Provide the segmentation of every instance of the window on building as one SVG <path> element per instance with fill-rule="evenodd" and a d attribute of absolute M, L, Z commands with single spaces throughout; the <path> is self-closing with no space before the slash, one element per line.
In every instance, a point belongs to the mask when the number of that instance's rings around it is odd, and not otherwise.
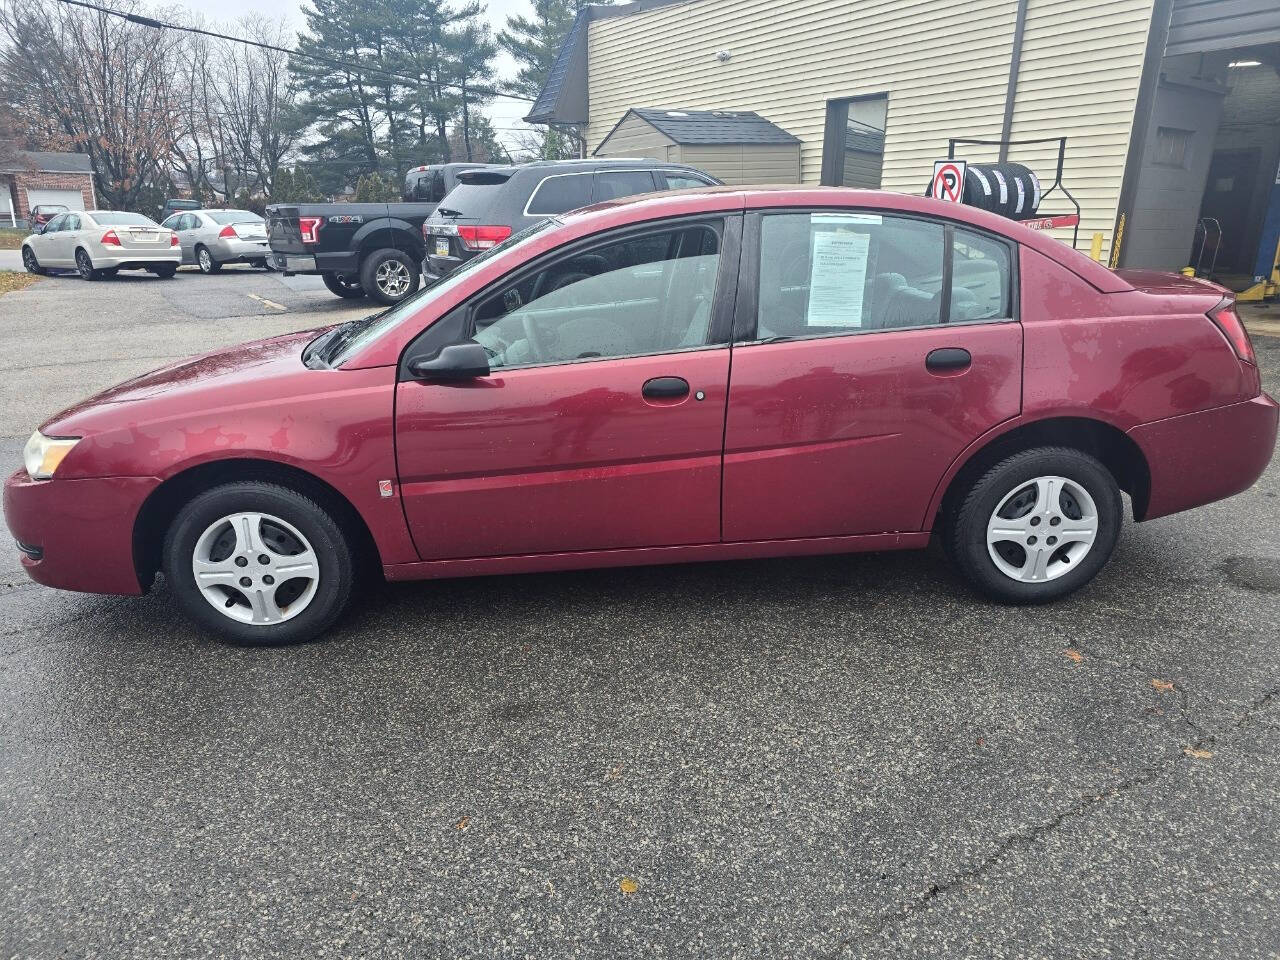
<path fill-rule="evenodd" d="M 823 153 L 822 182 L 826 185 L 876 189 L 881 186 L 887 111 L 887 94 L 879 94 L 874 96 L 828 101 Z"/>
<path fill-rule="evenodd" d="M 1153 147 L 1153 165 L 1186 169 L 1189 158 L 1190 145 L 1195 134 L 1193 131 L 1169 127 L 1158 127 Z"/>

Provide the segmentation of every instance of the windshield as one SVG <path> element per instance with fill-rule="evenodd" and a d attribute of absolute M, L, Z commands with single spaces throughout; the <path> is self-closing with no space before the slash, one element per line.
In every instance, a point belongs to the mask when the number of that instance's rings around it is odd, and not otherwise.
<path fill-rule="evenodd" d="M 216 223 L 221 225 L 241 223 L 259 223 L 264 222 L 262 217 L 252 211 L 236 210 L 219 210 L 217 211 L 206 211 L 206 215 Z"/>
<path fill-rule="evenodd" d="M 100 225 L 111 226 L 135 225 L 150 226 L 158 226 L 153 220 L 141 214 L 126 212 L 95 211 L 91 215 L 93 220 Z"/>
<path fill-rule="evenodd" d="M 313 342 L 308 352 L 320 355 L 328 366 L 335 367 L 419 311 L 433 300 L 451 291 L 470 273 L 497 255 L 513 249 L 549 227 L 560 225 L 561 221 L 550 218 L 533 225 L 463 263 L 444 279 L 382 312 L 341 325 L 320 337 L 324 342 Z"/>

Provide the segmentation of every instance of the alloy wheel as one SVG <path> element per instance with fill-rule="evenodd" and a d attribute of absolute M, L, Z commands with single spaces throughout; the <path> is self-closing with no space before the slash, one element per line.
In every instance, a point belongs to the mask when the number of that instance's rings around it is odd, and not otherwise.
<path fill-rule="evenodd" d="M 298 529 L 280 518 L 265 513 L 243 512 L 228 515 L 210 524 L 197 540 L 193 551 L 192 568 L 196 585 L 207 602 L 225 616 L 245 624 L 266 626 L 290 620 L 305 610 L 314 598 L 320 582 L 319 559 L 310 543 Z"/>
<path fill-rule="evenodd" d="M 82 278 L 88 280 L 93 278 L 94 270 L 90 259 L 87 253 L 83 250 L 79 250 L 76 254 L 75 259 L 78 272 Z"/>
<path fill-rule="evenodd" d="M 207 249 L 201 248 L 198 254 L 199 268 L 205 273 L 212 273 L 213 263 L 211 255 Z"/>
<path fill-rule="evenodd" d="M 1020 485 L 1003 497 L 989 518 L 986 535 L 988 552 L 997 569 L 1014 581 L 1040 583 L 1056 579 L 1078 566 L 1091 549 L 1098 534 L 1099 516 L 1094 500 L 1080 483 L 1060 476 L 1042 476 Z"/>
<path fill-rule="evenodd" d="M 391 297 L 400 296 L 407 292 L 411 283 L 409 271 L 405 264 L 397 260 L 387 260 L 378 266 L 375 275 L 375 281 L 380 291 L 385 295 Z"/>
<path fill-rule="evenodd" d="M 24 267 L 30 273 L 38 273 L 39 269 L 37 260 L 32 250 L 28 247 L 23 247 L 22 256 Z"/>

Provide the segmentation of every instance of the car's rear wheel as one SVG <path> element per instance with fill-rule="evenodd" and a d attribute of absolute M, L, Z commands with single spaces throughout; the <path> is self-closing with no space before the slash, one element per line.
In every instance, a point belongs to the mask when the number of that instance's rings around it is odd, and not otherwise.
<path fill-rule="evenodd" d="M 185 613 L 203 626 L 233 642 L 248 645 L 273 645 L 301 642 L 319 635 L 334 623 L 349 603 L 354 577 L 352 551 L 338 523 L 315 501 L 287 487 L 256 481 L 232 482 L 199 495 L 180 509 L 164 540 L 163 571 Z"/>
<path fill-rule="evenodd" d="M 82 248 L 78 248 L 75 253 L 75 260 L 77 271 L 81 278 L 87 281 L 98 280 L 102 273 L 94 268 L 89 254 Z"/>
<path fill-rule="evenodd" d="M 196 258 L 197 264 L 202 273 L 207 275 L 217 273 L 221 270 L 223 265 L 213 257 L 212 253 L 207 247 L 201 246 L 197 246 L 196 251 Z"/>
<path fill-rule="evenodd" d="M 1078 449 L 1045 446 L 1017 453 L 990 467 L 955 498 L 956 508 L 948 514 L 943 531 L 947 553 L 963 575 L 982 592 L 1003 602 L 1036 603 L 1060 598 L 1089 582 L 1109 560 L 1121 528 L 1123 503 L 1115 479 L 1099 461 Z"/>
<path fill-rule="evenodd" d="M 44 268 L 39 265 L 38 260 L 33 250 L 29 247 L 24 246 L 22 249 L 22 256 L 24 267 L 27 272 L 38 275 L 44 275 L 46 272 Z"/>
<path fill-rule="evenodd" d="M 328 290 L 337 296 L 344 298 L 357 298 L 365 296 L 364 291 L 358 282 L 334 272 L 325 272 L 322 276 L 323 281 Z"/>
<path fill-rule="evenodd" d="M 392 305 L 400 302 L 416 291 L 420 282 L 419 268 L 410 256 L 395 248 L 382 248 L 366 256 L 361 265 L 361 285 L 371 298 L 384 305 Z"/>

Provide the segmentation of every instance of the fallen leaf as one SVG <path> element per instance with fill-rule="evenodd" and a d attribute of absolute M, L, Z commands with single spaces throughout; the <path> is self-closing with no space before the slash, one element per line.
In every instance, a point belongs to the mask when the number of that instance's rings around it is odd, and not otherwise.
<path fill-rule="evenodd" d="M 606 773 L 605 780 L 611 780 L 618 779 L 621 775 L 622 769 L 622 765 L 615 765 Z"/>
<path fill-rule="evenodd" d="M 638 890 L 638 883 L 633 878 L 625 877 L 619 881 L 619 890 L 625 895 L 635 894 Z"/>
<path fill-rule="evenodd" d="M 978 746 L 985 746 L 985 739 L 981 737 L 978 737 L 976 742 Z"/>
<path fill-rule="evenodd" d="M 461 831 L 468 829 L 470 818 L 469 816 L 464 816 L 455 824 L 455 828 Z"/>
<path fill-rule="evenodd" d="M 1207 759 L 1213 757 L 1213 752 L 1208 750 L 1188 746 L 1184 748 L 1184 753 L 1197 759 Z"/>
<path fill-rule="evenodd" d="M 1175 688 L 1173 682 L 1164 681 L 1154 678 L 1151 681 L 1153 687 L 1158 691 L 1163 692 L 1171 691 Z"/>
<path fill-rule="evenodd" d="M 1083 654 L 1080 651 L 1070 648 L 1063 651 L 1064 655 L 1076 663 L 1080 663 L 1084 658 Z"/>

